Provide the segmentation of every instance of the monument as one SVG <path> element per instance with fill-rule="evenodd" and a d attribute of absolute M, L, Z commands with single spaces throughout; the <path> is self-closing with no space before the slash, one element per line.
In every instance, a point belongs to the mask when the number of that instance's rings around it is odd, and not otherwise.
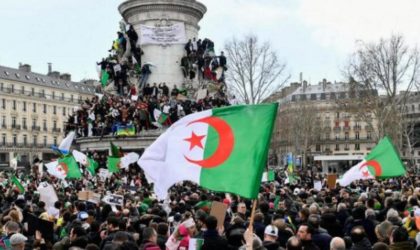
<path fill-rule="evenodd" d="M 181 59 L 185 53 L 184 47 L 189 39 L 198 38 L 198 32 L 200 28 L 198 24 L 206 12 L 207 8 L 200 2 L 193 0 L 128 0 L 119 5 L 119 10 L 126 23 L 133 25 L 139 36 L 138 42 L 144 53 L 142 57 L 142 64 L 149 63 L 153 66 L 151 68 L 152 73 L 149 78 L 148 83 L 158 83 L 165 82 L 171 88 L 175 85 L 179 86 L 185 81 L 180 67 Z"/>

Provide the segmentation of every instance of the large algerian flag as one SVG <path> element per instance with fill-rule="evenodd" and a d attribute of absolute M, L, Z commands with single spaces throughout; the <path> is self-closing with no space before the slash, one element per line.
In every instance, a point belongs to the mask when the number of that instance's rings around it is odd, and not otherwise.
<path fill-rule="evenodd" d="M 346 186 L 357 180 L 374 179 L 375 177 L 380 178 L 388 178 L 400 176 L 405 175 L 406 171 L 396 150 L 390 139 L 388 137 L 384 137 L 371 152 L 367 155 L 363 161 L 354 166 L 344 174 L 342 178 L 338 181 L 341 186 Z"/>
<path fill-rule="evenodd" d="M 70 148 L 75 137 L 75 132 L 73 131 L 71 131 L 62 141 L 58 147 L 54 146 L 53 145 L 53 150 L 57 151 L 61 154 L 65 155 L 70 153 Z"/>
<path fill-rule="evenodd" d="M 114 173 L 115 173 L 119 172 L 120 168 L 120 163 L 121 161 L 119 157 L 117 157 L 109 156 L 107 160 L 107 165 L 109 172 Z"/>
<path fill-rule="evenodd" d="M 277 104 L 264 104 L 260 105 L 251 105 L 235 106 L 209 110 L 189 115 L 176 122 L 149 147 L 145 151 L 138 163 L 144 170 L 148 180 L 154 183 L 154 190 L 159 199 L 164 199 L 167 195 L 168 189 L 175 183 L 186 180 L 192 181 L 197 183 L 205 188 L 216 191 L 234 193 L 252 199 L 257 197 L 266 160 L 273 126 L 277 110 Z"/>

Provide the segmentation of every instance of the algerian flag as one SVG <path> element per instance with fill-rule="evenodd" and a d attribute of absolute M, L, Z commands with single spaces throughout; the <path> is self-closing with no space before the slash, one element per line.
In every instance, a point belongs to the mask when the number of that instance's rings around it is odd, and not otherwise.
<path fill-rule="evenodd" d="M 260 181 L 265 182 L 270 182 L 274 181 L 275 177 L 275 174 L 273 170 L 268 170 L 270 171 L 266 171 L 263 173 L 262 180 Z"/>
<path fill-rule="evenodd" d="M 128 168 L 130 164 L 137 162 L 139 158 L 139 155 L 136 153 L 132 152 L 125 155 L 120 159 L 121 167 L 122 168 Z"/>
<path fill-rule="evenodd" d="M 107 160 L 107 165 L 109 172 L 114 173 L 120 172 L 119 171 L 121 167 L 120 162 L 121 164 L 121 159 L 118 157 L 109 156 Z"/>
<path fill-rule="evenodd" d="M 25 189 L 18 178 L 14 175 L 11 178 L 11 180 L 13 183 L 18 189 L 20 193 L 24 193 L 25 191 Z"/>
<path fill-rule="evenodd" d="M 168 115 L 157 109 L 154 109 L 153 113 L 155 120 L 155 122 L 153 122 L 153 126 L 154 125 L 157 127 L 161 128 L 162 126 L 166 121 L 168 117 Z"/>
<path fill-rule="evenodd" d="M 79 179 L 82 177 L 82 173 L 81 173 L 76 161 L 73 156 L 66 156 L 66 157 L 58 159 L 58 161 L 49 163 L 50 164 L 46 164 L 48 172 L 49 173 L 54 176 L 60 179 L 68 178 L 73 179 Z"/>
<path fill-rule="evenodd" d="M 53 146 L 53 150 L 58 150 L 61 154 L 65 155 L 70 153 L 70 148 L 73 141 L 75 137 L 75 132 L 73 131 L 71 131 L 62 141 L 58 147 Z"/>
<path fill-rule="evenodd" d="M 375 177 L 382 178 L 388 178 L 400 176 L 405 175 L 406 171 L 396 150 L 390 139 L 388 137 L 384 137 L 370 153 L 366 156 L 364 160 L 359 163 L 346 172 L 343 176 L 338 182 L 341 186 L 346 186 L 357 180 L 374 179 Z"/>
<path fill-rule="evenodd" d="M 88 157 L 83 153 L 76 150 L 73 150 L 72 153 L 75 160 L 79 163 L 86 167 L 87 170 L 93 175 L 97 174 L 96 173 L 96 169 L 99 167 L 98 163 L 91 158 Z"/>
<path fill-rule="evenodd" d="M 111 151 L 111 155 L 114 157 L 119 157 L 121 153 L 119 148 L 111 142 L 110 143 Z"/>
<path fill-rule="evenodd" d="M 277 104 L 264 104 L 260 105 L 251 105 L 235 106 L 203 111 L 186 116 L 175 123 L 152 144 L 143 154 L 138 163 L 144 170 L 149 181 L 154 182 L 154 191 L 159 199 L 165 199 L 168 189 L 175 183 L 186 180 L 192 181 L 197 183 L 205 188 L 216 191 L 234 193 L 252 199 L 257 197 L 263 171 L 265 166 L 273 126 L 276 116 Z"/>

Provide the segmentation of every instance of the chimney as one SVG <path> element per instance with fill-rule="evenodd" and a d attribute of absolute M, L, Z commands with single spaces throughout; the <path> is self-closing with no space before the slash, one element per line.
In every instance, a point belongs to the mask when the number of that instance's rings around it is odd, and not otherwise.
<path fill-rule="evenodd" d="M 301 85 L 303 81 L 303 74 L 304 73 L 300 72 L 300 81 Z"/>
<path fill-rule="evenodd" d="M 60 72 L 56 71 L 52 71 L 52 72 L 48 74 L 48 76 L 59 79 L 60 77 Z"/>
<path fill-rule="evenodd" d="M 19 70 L 22 71 L 27 72 L 25 73 L 30 73 L 31 71 L 31 65 L 27 64 L 25 64 L 19 63 Z"/>
<path fill-rule="evenodd" d="M 304 94 L 308 85 L 308 83 L 305 79 L 305 81 L 303 81 L 303 92 Z"/>
<path fill-rule="evenodd" d="M 50 75 L 52 72 L 52 63 L 48 63 L 48 74 L 46 75 Z"/>
<path fill-rule="evenodd" d="M 68 81 L 71 81 L 71 75 L 67 73 L 63 73 L 62 75 L 61 73 L 60 79 Z"/>
<path fill-rule="evenodd" d="M 322 87 L 324 91 L 325 91 L 327 83 L 327 80 L 324 78 L 322 82 Z"/>

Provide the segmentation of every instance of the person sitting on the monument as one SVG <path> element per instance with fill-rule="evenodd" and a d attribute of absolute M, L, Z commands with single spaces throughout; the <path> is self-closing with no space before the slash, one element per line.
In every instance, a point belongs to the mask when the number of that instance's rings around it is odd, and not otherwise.
<path fill-rule="evenodd" d="M 161 89 L 162 93 L 162 95 L 168 97 L 169 95 L 169 88 L 167 87 L 165 82 L 164 82 L 160 84 L 159 85 L 159 89 Z"/>
<path fill-rule="evenodd" d="M 190 62 L 188 57 L 187 56 L 183 56 L 185 57 L 182 57 L 181 62 L 181 67 L 183 74 L 183 75 L 185 79 L 188 75 L 189 70 L 190 66 Z"/>
<path fill-rule="evenodd" d="M 151 88 L 151 97 L 155 97 L 156 98 L 158 96 L 159 90 L 156 83 L 153 83 L 153 86 Z"/>
<path fill-rule="evenodd" d="M 127 47 L 126 42 L 127 42 L 125 36 L 124 38 L 124 34 L 120 32 L 117 32 L 118 36 L 119 49 L 120 48 L 123 54 L 126 50 L 126 45 Z"/>
<path fill-rule="evenodd" d="M 221 55 L 219 57 L 219 64 L 221 68 L 222 66 L 223 70 L 226 70 L 227 69 L 226 64 L 227 66 L 227 61 L 223 51 L 221 51 Z"/>
<path fill-rule="evenodd" d="M 192 52 L 197 52 L 198 48 L 198 45 L 195 37 L 194 37 L 191 43 Z"/>
<path fill-rule="evenodd" d="M 139 89 L 143 89 L 149 77 L 152 72 L 150 70 L 149 64 L 145 64 L 145 66 L 144 64 L 141 70 L 141 76 L 140 80 Z"/>

